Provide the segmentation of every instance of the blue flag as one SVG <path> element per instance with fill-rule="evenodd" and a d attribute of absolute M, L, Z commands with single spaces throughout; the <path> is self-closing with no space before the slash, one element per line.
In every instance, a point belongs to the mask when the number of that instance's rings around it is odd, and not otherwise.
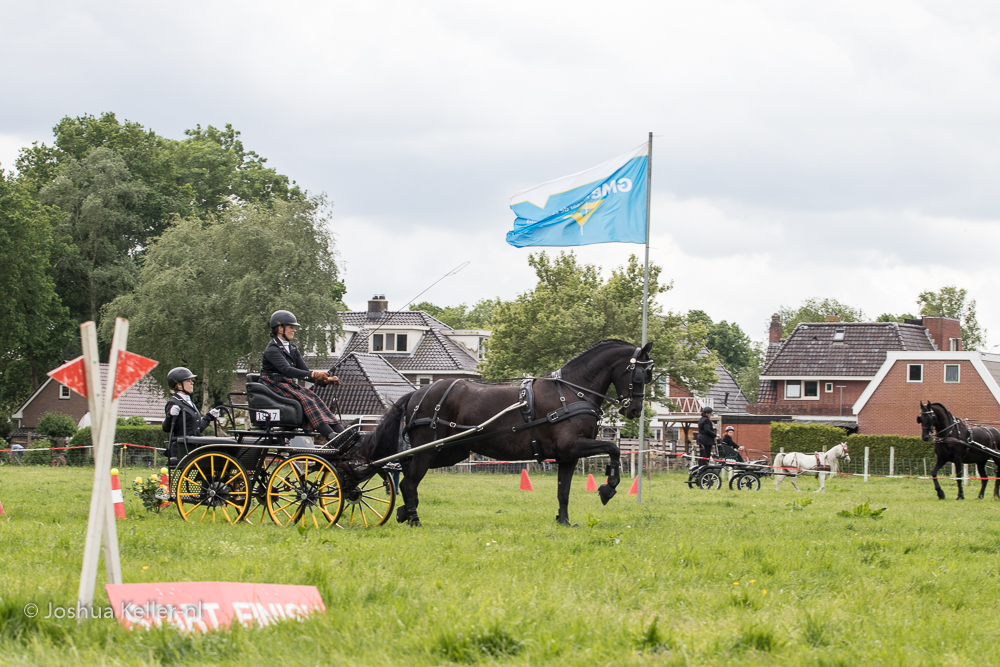
<path fill-rule="evenodd" d="M 536 186 L 512 196 L 510 206 L 517 216 L 513 230 L 507 233 L 507 242 L 515 247 L 538 246 L 573 246 L 611 242 L 646 243 L 646 205 L 648 154 L 648 143 L 643 143 L 640 147 L 594 168 Z"/>

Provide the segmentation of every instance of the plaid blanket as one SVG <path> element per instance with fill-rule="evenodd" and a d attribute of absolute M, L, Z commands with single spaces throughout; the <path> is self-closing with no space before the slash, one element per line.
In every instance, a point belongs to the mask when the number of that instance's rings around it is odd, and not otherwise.
<path fill-rule="evenodd" d="M 281 395 L 297 400 L 302 404 L 305 417 L 312 430 L 318 430 L 319 424 L 324 423 L 334 424 L 339 421 L 325 403 L 313 392 L 296 384 L 291 380 L 282 375 L 261 373 L 261 379 L 262 383 Z"/>

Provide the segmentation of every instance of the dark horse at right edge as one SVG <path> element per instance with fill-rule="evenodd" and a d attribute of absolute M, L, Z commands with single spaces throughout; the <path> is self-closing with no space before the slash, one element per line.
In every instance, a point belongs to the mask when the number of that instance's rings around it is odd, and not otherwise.
<path fill-rule="evenodd" d="M 937 473 L 948 462 L 954 463 L 959 470 L 964 463 L 975 463 L 982 483 L 978 498 L 983 499 L 988 483 L 986 468 L 987 461 L 992 460 L 998 473 L 994 488 L 993 499 L 1000 499 L 1000 458 L 993 456 L 976 445 L 980 445 L 995 452 L 1000 451 L 1000 431 L 994 427 L 970 426 L 963 420 L 956 419 L 942 403 L 921 403 L 921 414 L 916 421 L 922 425 L 922 440 L 927 441 L 933 440 L 936 462 L 931 473 L 936 491 L 939 499 L 945 499 L 945 494 L 938 481 Z M 962 476 L 957 474 L 958 500 L 964 500 Z"/>
<path fill-rule="evenodd" d="M 571 481 L 579 458 L 601 455 L 608 455 L 607 482 L 598 489 L 601 501 L 606 504 L 620 482 L 620 451 L 614 442 L 596 439 L 603 401 L 617 403 L 620 413 L 631 420 L 639 417 L 646 384 L 652 382 L 651 342 L 641 347 L 621 340 L 607 339 L 590 346 L 548 377 L 524 379 L 519 386 L 492 385 L 465 380 L 441 380 L 403 396 L 383 417 L 374 433 L 365 441 L 360 454 L 376 464 L 381 459 L 463 432 L 470 435 L 417 452 L 400 460 L 404 476 L 400 483 L 404 504 L 397 511 L 397 520 L 419 527 L 417 487 L 429 469 L 456 465 L 474 452 L 500 461 L 553 460 L 558 464 L 558 523 L 569 526 L 568 507 Z M 497 419 L 477 433 L 475 427 L 498 415 Z M 606 395 L 612 385 L 616 388 L 616 399 Z"/>

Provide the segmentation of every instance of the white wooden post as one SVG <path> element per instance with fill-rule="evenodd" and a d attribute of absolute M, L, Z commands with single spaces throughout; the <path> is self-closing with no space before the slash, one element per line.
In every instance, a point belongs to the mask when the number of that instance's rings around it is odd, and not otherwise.
<path fill-rule="evenodd" d="M 889 475 L 891 478 L 894 474 L 894 447 L 890 447 L 889 466 Z"/>
<path fill-rule="evenodd" d="M 869 453 L 870 449 L 866 445 L 864 455 L 864 482 L 868 482 L 869 470 Z"/>
<path fill-rule="evenodd" d="M 969 478 L 968 468 L 968 464 L 963 463 L 963 470 L 962 468 L 963 476 L 962 474 L 964 484 L 968 484 Z"/>
<path fill-rule="evenodd" d="M 958 477 L 957 468 L 955 463 L 951 463 L 951 467 L 952 471 L 951 477 L 957 479 Z"/>
<path fill-rule="evenodd" d="M 109 583 L 120 584 L 122 579 L 114 511 L 110 496 L 111 492 L 110 471 L 116 422 L 117 400 L 112 400 L 119 350 L 124 350 L 127 339 L 128 321 L 117 318 L 109 362 L 106 391 L 103 397 L 100 386 L 100 372 L 95 323 L 89 321 L 81 325 L 81 337 L 84 357 L 88 404 L 91 414 L 95 469 L 80 585 L 78 592 L 78 608 L 91 607 L 93 602 L 100 548 L 103 538 L 107 579 Z M 78 622 L 82 622 L 82 614 L 77 614 Z"/>

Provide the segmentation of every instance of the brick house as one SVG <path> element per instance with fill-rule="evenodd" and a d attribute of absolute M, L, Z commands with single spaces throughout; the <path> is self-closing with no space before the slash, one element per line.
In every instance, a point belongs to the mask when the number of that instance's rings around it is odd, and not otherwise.
<path fill-rule="evenodd" d="M 343 419 L 349 420 L 364 416 L 380 415 L 387 411 L 398 399 L 416 388 L 408 379 L 384 358 L 376 354 L 356 353 L 351 352 L 341 357 L 331 370 L 342 381 L 339 386 L 326 386 L 314 388 L 315 393 L 336 412 L 340 413 Z"/>
<path fill-rule="evenodd" d="M 953 319 L 928 317 L 903 323 L 887 322 L 828 322 L 799 324 L 787 339 L 781 340 L 781 323 L 776 314 L 772 319 L 769 345 L 761 376 L 757 403 L 749 407 L 749 413 L 759 415 L 787 415 L 802 421 L 827 421 L 850 427 L 858 422 L 851 408 L 872 381 L 891 352 L 929 352 L 961 346 L 959 321 Z"/>
<path fill-rule="evenodd" d="M 853 407 L 853 414 L 857 415 L 859 432 L 867 434 L 889 434 L 919 436 L 922 428 L 916 422 L 921 401 L 941 402 L 957 417 L 966 418 L 973 422 L 1000 424 L 1000 356 L 975 352 L 949 351 L 927 352 L 889 352 L 885 361 Z"/>
<path fill-rule="evenodd" d="M 47 376 L 45 382 L 12 414 L 11 419 L 17 423 L 17 427 L 11 435 L 11 443 L 27 444 L 32 436 L 39 420 L 47 412 L 62 413 L 70 416 L 81 426 L 90 425 L 87 399 L 73 392 L 66 386 Z M 144 418 L 147 424 L 160 424 L 164 418 L 165 394 L 161 387 L 148 378 L 144 378 L 123 393 L 119 399 L 118 414 L 123 417 L 139 416 Z M 102 387 L 106 382 L 108 364 L 100 363 Z"/>

